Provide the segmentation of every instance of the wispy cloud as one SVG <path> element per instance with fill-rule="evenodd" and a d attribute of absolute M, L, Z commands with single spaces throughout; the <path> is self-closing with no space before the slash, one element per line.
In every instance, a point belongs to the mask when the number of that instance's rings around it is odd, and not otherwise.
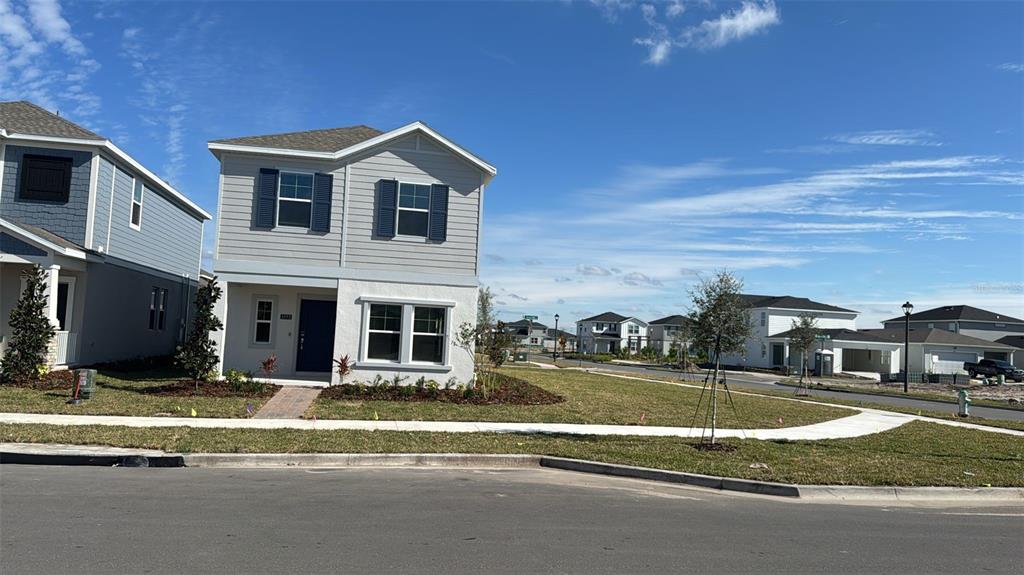
<path fill-rule="evenodd" d="M 942 146 L 941 142 L 937 140 L 935 134 L 927 130 L 917 129 L 897 129 L 893 130 L 878 130 L 836 135 L 831 137 L 831 140 L 842 143 L 856 145 L 881 146 Z"/>
<path fill-rule="evenodd" d="M 998 69 L 1004 71 L 1016 73 L 1024 73 L 1024 63 L 1005 62 L 1007 63 L 1002 63 L 995 66 Z"/>
<path fill-rule="evenodd" d="M 672 31 L 670 24 L 685 12 L 682 3 L 675 2 L 665 5 L 663 18 L 659 15 L 657 5 L 644 3 L 641 7 L 642 17 L 650 29 L 648 35 L 634 40 L 636 44 L 644 46 L 648 49 L 647 63 L 658 66 L 667 63 L 673 51 L 678 48 L 690 48 L 705 51 L 723 48 L 729 44 L 763 32 L 769 28 L 781 23 L 780 11 L 772 0 L 745 1 L 737 8 L 720 14 L 716 17 L 703 20 L 699 24 L 686 26 L 677 32 Z"/>

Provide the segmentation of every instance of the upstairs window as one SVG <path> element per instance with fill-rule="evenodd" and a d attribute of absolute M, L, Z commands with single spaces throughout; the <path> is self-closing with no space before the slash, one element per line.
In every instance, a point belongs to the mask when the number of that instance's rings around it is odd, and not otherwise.
<path fill-rule="evenodd" d="M 429 216 L 431 185 L 399 183 L 399 193 L 397 231 L 398 235 L 427 237 Z"/>
<path fill-rule="evenodd" d="M 142 211 L 143 203 L 143 183 L 139 180 L 135 180 L 134 182 L 130 216 L 130 227 L 137 230 L 141 228 Z"/>
<path fill-rule="evenodd" d="M 21 165 L 21 177 L 19 199 L 60 203 L 67 203 L 69 198 L 71 184 L 72 166 L 72 158 L 66 158 L 25 154 L 22 158 Z"/>
<path fill-rule="evenodd" d="M 314 180 L 314 174 L 286 172 L 280 172 L 277 225 L 286 226 L 309 228 L 311 224 L 311 214 Z"/>
<path fill-rule="evenodd" d="M 635 324 L 628 324 L 628 333 L 631 335 L 636 335 L 640 333 L 639 325 Z"/>
<path fill-rule="evenodd" d="M 762 327 L 766 325 L 766 312 L 762 311 L 761 313 L 760 311 L 760 326 L 763 326 Z"/>

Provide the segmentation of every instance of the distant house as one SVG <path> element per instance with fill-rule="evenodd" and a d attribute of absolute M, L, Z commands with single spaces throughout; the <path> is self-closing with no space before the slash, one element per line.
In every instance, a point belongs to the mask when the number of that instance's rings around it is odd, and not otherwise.
<path fill-rule="evenodd" d="M 911 329 L 939 329 L 989 341 L 996 341 L 1005 336 L 1024 335 L 1024 320 L 966 305 L 956 305 L 939 307 L 911 314 L 909 320 Z M 904 329 L 905 317 L 899 316 L 882 322 L 886 329 Z"/>
<path fill-rule="evenodd" d="M 964 362 L 976 362 L 982 359 L 1000 359 L 1010 361 L 1017 350 L 1015 346 L 973 337 L 943 329 L 933 328 L 912 328 L 909 332 L 909 371 L 941 374 L 962 373 Z M 869 329 L 858 332 L 891 342 L 902 347 L 906 333 L 904 327 L 896 329 Z M 902 368 L 902 364 L 897 363 L 891 372 L 899 372 Z"/>
<path fill-rule="evenodd" d="M 1012 336 L 1005 336 L 997 340 L 996 343 L 1011 346 L 1018 349 L 1012 356 L 1012 362 L 1015 366 L 1024 368 L 1024 335 L 1014 335 Z M 1009 361 L 1011 360 L 1009 357 L 996 357 L 995 353 L 990 359 L 1003 359 Z"/>
<path fill-rule="evenodd" d="M 0 353 L 5 349 L 11 334 L 9 318 L 22 290 L 21 274 L 35 264 L 45 271 L 49 318 L 58 331 L 50 344 L 48 363 L 56 367 L 114 361 L 143 356 L 170 355 L 184 339 L 194 293 L 200 278 L 203 225 L 212 216 L 107 139 L 31 103 L 23 102 L 0 102 L 0 320 Z"/>
<path fill-rule="evenodd" d="M 548 327 L 543 324 L 526 320 L 519 320 L 505 324 L 514 338 L 513 345 L 521 347 L 536 348 L 543 347 Z"/>
<path fill-rule="evenodd" d="M 613 312 L 606 312 L 601 314 L 577 321 L 577 331 L 580 349 L 584 353 L 617 353 L 621 350 L 625 349 L 632 353 L 637 353 L 648 344 L 648 323 L 635 317 L 624 316 Z"/>
<path fill-rule="evenodd" d="M 676 314 L 651 321 L 648 328 L 649 345 L 662 355 L 668 355 L 675 348 L 681 345 L 688 347 L 689 342 L 685 338 L 685 328 L 690 324 L 690 320 L 685 316 Z"/>
<path fill-rule="evenodd" d="M 545 350 L 550 352 L 555 350 L 558 341 L 561 337 L 565 339 L 565 351 L 570 352 L 576 351 L 577 347 L 577 336 L 573 334 L 560 329 L 548 328 L 545 332 L 545 336 L 543 342 L 543 346 Z"/>

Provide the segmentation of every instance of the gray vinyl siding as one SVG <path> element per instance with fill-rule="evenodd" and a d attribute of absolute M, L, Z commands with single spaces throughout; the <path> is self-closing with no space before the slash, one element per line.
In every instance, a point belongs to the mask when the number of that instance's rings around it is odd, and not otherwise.
<path fill-rule="evenodd" d="M 112 192 L 112 185 L 114 174 L 114 166 L 107 158 L 100 157 L 97 181 L 97 189 L 95 193 L 95 207 L 93 229 L 93 241 L 91 246 L 85 246 L 94 249 L 107 249 L 110 221 L 111 217 L 110 208 Z"/>
<path fill-rule="evenodd" d="M 92 152 L 8 145 L 6 149 L 0 195 L 0 216 L 13 221 L 40 227 L 79 245 L 84 245 L 86 233 L 86 222 L 88 210 Z M 33 154 L 72 158 L 72 173 L 69 199 L 67 203 L 44 202 L 19 199 L 20 171 L 21 159 L 26 154 Z"/>
<path fill-rule="evenodd" d="M 481 172 L 456 156 L 438 151 L 431 153 L 390 147 L 357 160 L 350 166 L 349 209 L 345 263 L 349 268 L 463 275 L 476 275 L 477 243 Z M 389 239 L 375 237 L 373 232 L 375 195 L 378 180 L 391 178 L 419 183 L 442 183 L 450 186 L 447 240 L 442 243 L 425 242 L 418 239 L 393 238 Z"/>
<path fill-rule="evenodd" d="M 222 182 L 217 237 L 217 258 L 221 259 L 338 267 L 341 262 L 341 235 L 344 204 L 344 172 L 337 162 L 317 162 L 261 156 L 249 156 L 226 154 L 222 157 L 221 170 Z M 280 227 L 269 230 L 254 228 L 255 183 L 261 168 L 333 173 L 330 232 L 325 233 L 290 227 Z"/>
<path fill-rule="evenodd" d="M 168 273 L 198 278 L 202 247 L 201 248 L 203 221 L 187 213 L 171 200 L 149 186 L 145 186 L 143 194 L 141 225 L 139 231 L 130 227 L 130 220 L 133 184 L 132 174 L 117 166 L 114 171 L 115 180 L 110 223 L 110 240 L 105 252 L 112 256 Z"/>

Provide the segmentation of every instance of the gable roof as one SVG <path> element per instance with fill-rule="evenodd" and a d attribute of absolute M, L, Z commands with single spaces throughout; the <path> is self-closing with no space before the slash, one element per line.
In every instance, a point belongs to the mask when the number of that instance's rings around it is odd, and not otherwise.
<path fill-rule="evenodd" d="M 675 314 L 651 321 L 649 325 L 674 325 L 679 326 L 688 325 L 692 321 L 687 317 L 679 314 Z"/>
<path fill-rule="evenodd" d="M 99 135 L 28 101 L 15 101 L 11 102 L 0 102 L 0 128 L 10 134 L 20 134 L 83 139 L 101 141 L 107 139 Z"/>
<path fill-rule="evenodd" d="M 814 311 L 828 311 L 852 313 L 859 313 L 857 311 L 830 305 L 804 298 L 785 295 L 783 296 L 777 296 L 746 294 L 740 294 L 740 300 L 747 308 L 771 308 Z"/>
<path fill-rule="evenodd" d="M 336 152 L 381 135 L 383 131 L 363 125 L 356 126 L 252 136 L 214 140 L 210 143 L 228 144 L 304 151 L 325 152 Z"/>
<path fill-rule="evenodd" d="M 1024 335 L 1010 335 L 1002 337 L 996 340 L 997 343 L 1001 343 L 1007 345 L 1020 349 L 1024 349 Z"/>
<path fill-rule="evenodd" d="M 909 333 L 909 342 L 914 343 L 922 343 L 952 345 L 964 347 L 981 347 L 991 349 L 1013 349 L 1013 346 L 960 334 L 940 329 L 918 329 L 910 328 Z M 898 343 L 904 342 L 904 329 L 894 328 L 892 329 L 872 329 L 860 330 L 862 332 Z"/>
<path fill-rule="evenodd" d="M 610 311 L 587 318 L 578 321 L 588 322 L 586 321 L 608 322 L 619 323 L 630 318 L 627 317 Z"/>
<path fill-rule="evenodd" d="M 416 121 L 394 130 L 383 132 L 364 126 L 295 132 L 210 141 L 207 148 L 216 155 L 225 151 L 336 160 L 353 155 L 374 147 L 400 138 L 414 132 L 420 132 L 429 136 L 455 154 L 486 173 L 488 181 L 496 175 L 497 169 L 481 158 L 461 147 L 420 121 Z"/>
<path fill-rule="evenodd" d="M 556 330 L 553 328 L 548 328 L 545 333 L 548 337 L 563 336 L 567 339 L 567 341 L 576 339 L 576 335 L 572 333 L 567 332 L 561 329 Z"/>
<path fill-rule="evenodd" d="M 958 320 L 1009 323 L 1024 323 L 1024 320 L 1004 315 L 967 305 L 956 305 L 954 306 L 943 306 L 911 314 L 910 321 L 954 321 Z M 882 321 L 882 323 L 899 322 L 905 321 L 905 315 Z"/>
<path fill-rule="evenodd" d="M 0 218 L 0 230 L 5 230 L 23 238 L 30 242 L 41 246 L 45 249 L 53 251 L 62 255 L 79 259 L 86 259 L 85 248 L 44 229 L 31 225 Z"/>
<path fill-rule="evenodd" d="M 510 322 L 505 325 L 511 328 L 521 328 L 528 329 L 531 325 L 530 321 L 521 319 L 514 322 Z M 539 322 L 535 321 L 531 323 L 533 329 L 547 329 L 547 326 Z"/>

